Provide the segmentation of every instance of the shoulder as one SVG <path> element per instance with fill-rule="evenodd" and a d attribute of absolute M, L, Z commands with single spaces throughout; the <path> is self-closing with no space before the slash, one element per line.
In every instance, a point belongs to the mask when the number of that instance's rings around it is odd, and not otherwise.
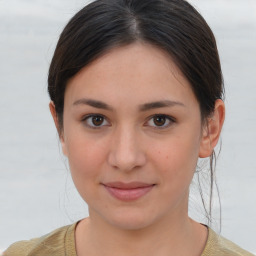
<path fill-rule="evenodd" d="M 227 239 L 215 233 L 212 229 L 208 228 L 209 232 L 207 241 L 206 246 L 201 256 L 210 256 L 208 255 L 215 256 L 255 256 L 249 252 L 246 251 Z"/>
<path fill-rule="evenodd" d="M 74 234 L 76 223 L 75 224 L 62 227 L 53 231 L 52 232 L 41 237 L 28 240 L 24 241 L 20 241 L 13 244 L 4 252 L 3 256 L 30 256 L 35 255 L 40 256 L 51 255 L 58 256 L 67 255 L 66 250 L 74 250 L 75 247 Z M 70 255 L 76 255 L 71 253 Z"/>

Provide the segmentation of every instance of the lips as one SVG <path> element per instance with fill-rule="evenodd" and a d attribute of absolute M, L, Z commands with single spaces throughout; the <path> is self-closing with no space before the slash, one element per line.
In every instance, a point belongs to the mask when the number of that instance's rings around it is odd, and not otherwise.
<path fill-rule="evenodd" d="M 151 191 L 155 184 L 150 184 L 139 182 L 132 182 L 128 183 L 118 182 L 112 182 L 108 183 L 103 184 L 105 188 L 109 193 L 110 195 L 119 200 L 126 201 L 131 201 L 136 200 L 142 197 Z"/>

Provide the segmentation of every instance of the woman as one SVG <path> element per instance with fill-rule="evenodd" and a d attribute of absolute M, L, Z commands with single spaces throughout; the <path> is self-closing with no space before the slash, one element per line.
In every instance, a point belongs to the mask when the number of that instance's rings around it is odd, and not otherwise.
<path fill-rule="evenodd" d="M 173 0 L 165 1 L 99 0 L 90 4 L 74 16 L 62 32 L 53 57 L 49 72 L 48 87 L 51 99 L 50 108 L 61 142 L 63 153 L 67 156 L 73 180 L 78 191 L 89 207 L 89 217 L 69 226 L 58 229 L 40 238 L 16 243 L 9 248 L 3 255 L 164 255 L 252 255 L 231 242 L 217 235 L 212 229 L 189 218 L 188 213 L 189 187 L 197 165 L 198 158 L 214 158 L 214 150 L 219 138 L 225 115 L 222 74 L 215 39 L 209 27 L 197 11 L 184 0 Z M 211 169 L 212 185 L 214 171 L 211 162 Z"/>

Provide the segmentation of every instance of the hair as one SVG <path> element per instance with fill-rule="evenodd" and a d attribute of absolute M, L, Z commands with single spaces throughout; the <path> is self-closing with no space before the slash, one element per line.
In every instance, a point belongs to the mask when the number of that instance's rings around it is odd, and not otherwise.
<path fill-rule="evenodd" d="M 199 103 L 202 122 L 206 121 L 209 116 L 213 113 L 215 106 L 215 100 L 223 98 L 224 94 L 223 77 L 215 38 L 210 28 L 204 19 L 194 7 L 184 0 L 149 0 L 145 1 L 137 0 L 96 0 L 89 4 L 78 12 L 68 23 L 61 34 L 55 50 L 49 70 L 48 83 L 48 91 L 51 99 L 55 105 L 56 112 L 60 130 L 63 130 L 63 120 L 64 98 L 65 91 L 68 81 L 74 76 L 84 67 L 112 49 L 138 42 L 150 44 L 163 50 L 174 62 L 189 82 L 194 93 Z M 214 181 L 214 161 L 215 155 L 213 151 L 210 161 L 210 209 L 207 215 L 211 217 L 212 194 Z M 207 213 L 203 197 L 201 198 Z"/>

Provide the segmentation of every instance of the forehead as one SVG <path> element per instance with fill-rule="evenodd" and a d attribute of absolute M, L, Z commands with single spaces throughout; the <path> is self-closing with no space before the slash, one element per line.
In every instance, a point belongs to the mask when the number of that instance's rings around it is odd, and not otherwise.
<path fill-rule="evenodd" d="M 109 101 L 113 101 L 117 99 L 127 100 L 128 98 L 134 102 L 149 101 L 162 99 L 168 96 L 172 100 L 188 100 L 189 97 L 195 100 L 190 84 L 180 71 L 167 53 L 154 46 L 147 44 L 138 43 L 120 47 L 111 50 L 85 67 L 69 81 L 65 95 L 65 101 L 71 102 L 84 95 L 96 98 L 100 100 Z M 129 103 L 129 101 L 122 101 L 122 105 L 125 102 Z"/>

